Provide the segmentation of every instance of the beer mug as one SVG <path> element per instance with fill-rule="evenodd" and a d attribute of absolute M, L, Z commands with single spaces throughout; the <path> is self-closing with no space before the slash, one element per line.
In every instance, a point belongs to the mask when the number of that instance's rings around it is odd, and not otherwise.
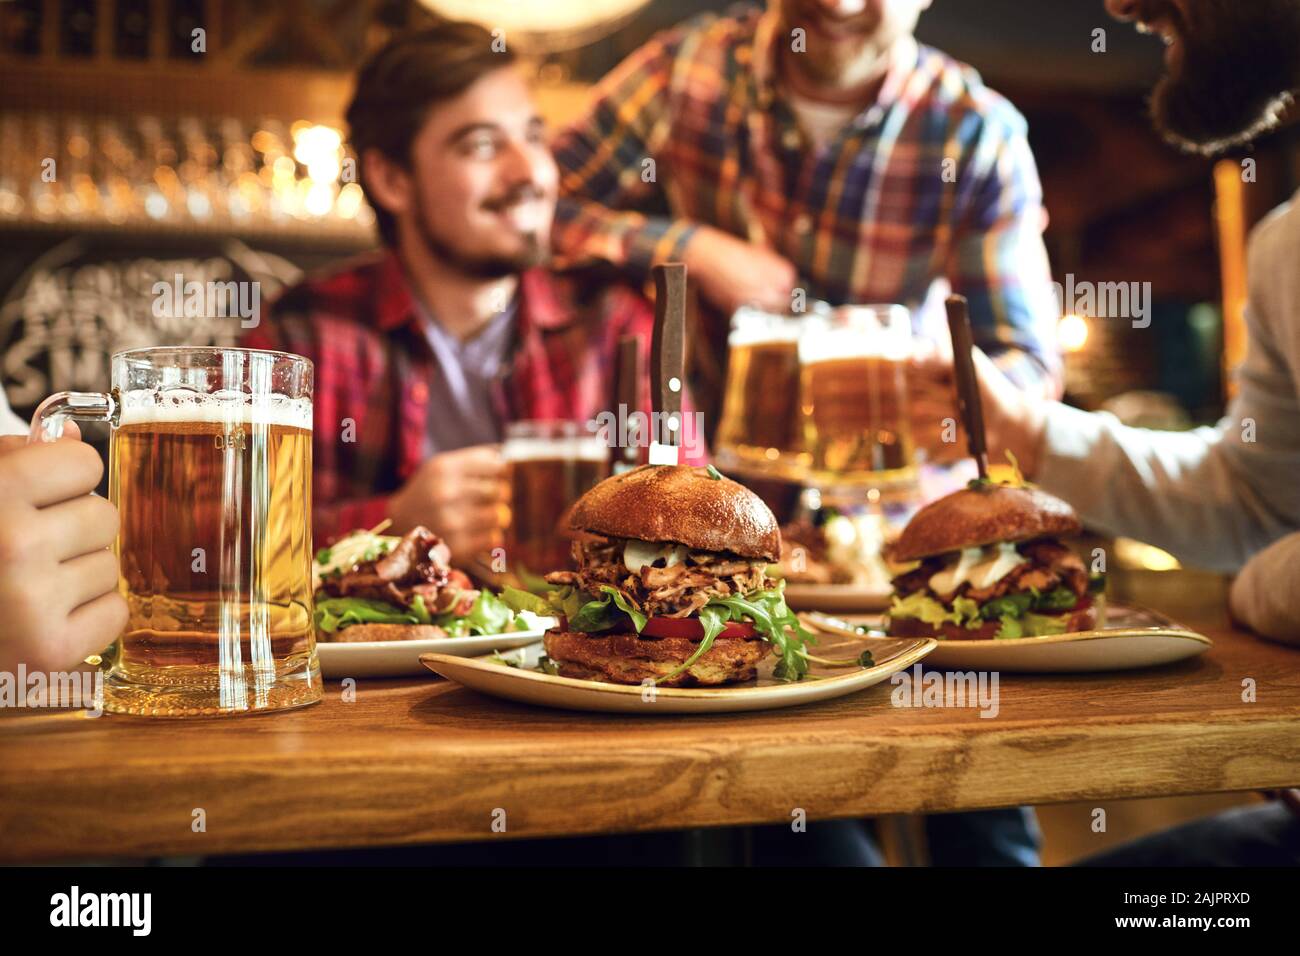
<path fill-rule="evenodd" d="M 901 305 L 857 305 L 837 307 L 828 314 L 809 315 L 800 339 L 801 389 L 805 444 L 809 454 L 809 480 L 820 489 L 824 501 L 849 503 L 878 500 L 881 496 L 914 492 L 918 477 L 908 409 L 906 363 L 912 347 L 911 313 Z"/>
<path fill-rule="evenodd" d="M 799 481 L 804 478 L 807 465 L 799 398 L 800 378 L 799 340 L 803 326 L 802 318 L 767 313 L 744 307 L 734 314 L 728 341 L 728 367 L 721 420 L 717 434 L 715 458 L 721 467 L 740 473 Z"/>
<path fill-rule="evenodd" d="M 110 423 L 109 494 L 121 517 L 115 550 L 120 563 L 119 587 L 129 606 L 128 626 L 106 655 L 105 711 L 160 717 L 208 716 L 273 711 L 320 701 L 322 689 L 314 639 L 311 534 L 312 363 L 299 355 L 257 350 L 177 347 L 131 350 L 112 355 L 110 393 L 59 392 L 42 403 L 33 422 L 33 439 L 57 440 L 66 418 Z"/>
<path fill-rule="evenodd" d="M 566 516 L 574 502 L 610 473 L 610 446 L 587 422 L 527 420 L 507 424 L 502 453 L 506 463 L 510 490 L 510 517 L 505 535 L 509 568 L 518 575 L 538 575 L 570 567 L 572 534 Z"/>

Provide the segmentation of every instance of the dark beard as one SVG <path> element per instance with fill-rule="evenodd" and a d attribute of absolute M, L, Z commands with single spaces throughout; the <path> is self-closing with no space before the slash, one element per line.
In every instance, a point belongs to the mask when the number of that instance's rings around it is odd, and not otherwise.
<path fill-rule="evenodd" d="M 1295 0 L 1205 0 L 1203 19 L 1192 25 L 1181 23 L 1182 62 L 1175 73 L 1163 75 L 1153 92 L 1151 106 L 1153 120 L 1158 130 L 1173 144 L 1190 152 L 1212 155 L 1243 144 L 1274 127 L 1300 81 L 1300 3 Z M 1162 2 L 1149 6 L 1166 10 Z"/>
<path fill-rule="evenodd" d="M 468 277 L 483 279 L 498 279 L 517 274 L 525 270 L 545 263 L 549 258 L 549 244 L 537 232 L 524 235 L 525 248 L 517 254 L 508 256 L 494 255 L 468 255 L 440 237 L 426 217 L 422 188 L 417 178 L 416 216 L 415 225 L 425 245 L 435 257 L 450 265 Z"/>

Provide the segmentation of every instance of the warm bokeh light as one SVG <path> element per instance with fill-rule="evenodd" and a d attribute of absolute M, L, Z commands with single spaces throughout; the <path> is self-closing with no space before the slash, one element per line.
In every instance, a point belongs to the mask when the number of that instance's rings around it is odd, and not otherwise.
<path fill-rule="evenodd" d="M 1082 316 L 1075 314 L 1066 314 L 1059 320 L 1057 332 L 1059 344 L 1066 352 L 1077 352 L 1083 349 L 1088 339 L 1089 331 L 1087 320 Z"/>
<path fill-rule="evenodd" d="M 1181 564 L 1174 556 L 1159 548 L 1130 538 L 1120 537 L 1115 539 L 1113 550 L 1114 555 L 1121 567 L 1158 571 L 1180 570 Z"/>

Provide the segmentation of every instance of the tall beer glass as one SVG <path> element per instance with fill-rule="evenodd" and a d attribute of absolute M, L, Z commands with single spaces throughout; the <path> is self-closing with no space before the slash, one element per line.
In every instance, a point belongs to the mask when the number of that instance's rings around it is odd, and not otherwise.
<path fill-rule="evenodd" d="M 917 472 L 907 404 L 906 361 L 911 349 L 911 322 L 909 310 L 899 305 L 841 306 L 828 314 L 808 316 L 799 346 L 802 374 L 801 390 L 806 444 L 810 457 L 810 481 L 821 489 L 823 500 L 872 500 L 895 492 L 910 493 L 916 485 Z"/>
<path fill-rule="evenodd" d="M 800 383 L 799 340 L 803 322 L 798 317 L 770 314 L 743 308 L 734 314 L 729 339 L 728 369 L 721 421 L 717 433 L 716 459 L 723 468 L 755 476 L 767 476 L 798 481 L 804 477 L 809 458 L 804 449 L 799 393 Z"/>
<path fill-rule="evenodd" d="M 507 424 L 503 447 L 510 487 L 510 517 L 505 538 L 510 569 L 521 575 L 539 575 L 572 566 L 570 550 L 573 534 L 568 527 L 568 511 L 577 499 L 610 473 L 610 446 L 584 422 L 525 420 Z"/>
<path fill-rule="evenodd" d="M 120 563 L 120 589 L 130 607 L 127 628 L 106 656 L 105 709 L 111 712 L 164 717 L 209 716 L 279 710 L 317 702 L 323 694 L 314 640 L 311 562 L 311 460 L 313 367 L 307 359 L 286 353 L 222 348 L 154 348 L 114 354 L 110 393 L 60 393 L 43 402 L 32 430 L 46 441 L 59 437 L 65 417 L 111 423 L 109 493 L 121 516 L 116 550 Z"/>

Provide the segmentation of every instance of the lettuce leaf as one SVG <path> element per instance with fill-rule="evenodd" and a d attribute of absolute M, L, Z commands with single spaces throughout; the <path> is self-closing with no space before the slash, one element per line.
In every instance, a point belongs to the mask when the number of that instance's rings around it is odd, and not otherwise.
<path fill-rule="evenodd" d="M 552 605 L 546 598 L 534 593 L 509 586 L 505 586 L 499 598 L 508 606 L 516 611 L 527 611 L 541 615 L 549 615 L 555 612 Z"/>
<path fill-rule="evenodd" d="M 375 600 L 358 598 L 327 598 L 315 601 L 315 621 L 318 628 L 327 633 L 335 633 L 341 628 L 356 624 L 367 623 L 418 624 L 423 622 L 413 611 L 405 611 L 389 603 Z"/>
<path fill-rule="evenodd" d="M 1032 613 L 1026 613 L 1022 620 L 1023 636 L 1027 637 L 1042 636 L 1066 633 L 1070 615 L 1057 615 L 1051 616 Z"/>
<path fill-rule="evenodd" d="M 517 629 L 515 613 L 505 602 L 489 591 L 481 590 L 469 612 L 464 618 L 469 624 L 471 632 L 482 634 L 497 634 Z"/>
<path fill-rule="evenodd" d="M 405 610 L 387 602 L 360 598 L 323 598 L 315 601 L 315 622 L 320 630 L 331 634 L 351 625 L 365 623 L 382 623 L 420 625 L 435 624 L 445 630 L 450 637 L 496 634 L 523 628 L 514 611 L 503 601 L 489 592 L 481 591 L 467 614 L 459 616 L 449 612 L 436 616 L 431 615 L 420 595 L 416 596 L 410 608 Z"/>
<path fill-rule="evenodd" d="M 983 623 L 980 607 L 972 600 L 965 598 L 957 598 L 953 603 L 953 609 L 949 609 L 936 599 L 921 592 L 916 592 L 903 599 L 895 596 L 889 610 L 890 617 L 899 618 L 914 618 L 936 627 L 949 623 L 960 625 L 969 628 L 979 627 Z"/>
<path fill-rule="evenodd" d="M 997 633 L 994 635 L 995 639 L 1015 639 L 1023 637 L 1024 633 L 1022 623 L 1019 617 L 1008 615 L 1001 618 L 1001 625 Z"/>
<path fill-rule="evenodd" d="M 609 585 L 601 585 L 602 596 L 586 601 L 573 613 L 565 612 L 571 630 L 592 633 L 609 629 L 619 623 L 621 612 L 631 619 L 637 634 L 643 629 L 647 619 L 646 615 L 629 602 L 617 589 Z M 568 606 L 574 602 L 574 594 L 559 597 L 559 603 Z M 552 596 L 552 604 L 556 604 L 556 598 Z"/>

